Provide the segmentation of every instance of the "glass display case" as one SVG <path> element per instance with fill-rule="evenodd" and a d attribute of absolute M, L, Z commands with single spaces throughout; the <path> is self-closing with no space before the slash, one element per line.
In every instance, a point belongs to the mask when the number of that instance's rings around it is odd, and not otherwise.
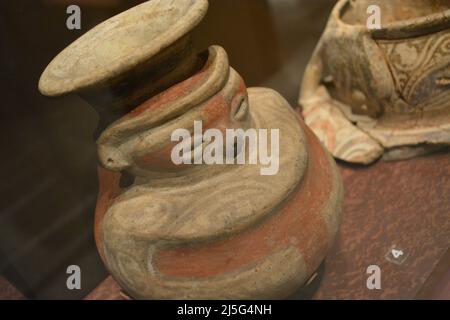
<path fill-rule="evenodd" d="M 180 249 L 160 253 L 161 261 L 154 264 L 173 276 L 223 272 L 242 272 L 241 285 L 251 276 L 235 266 L 232 255 L 251 260 L 253 264 L 273 253 L 270 249 L 278 241 L 287 247 L 283 257 L 290 256 L 290 246 L 301 248 L 307 269 L 293 257 L 282 263 L 293 273 L 283 280 L 261 277 L 258 281 L 269 283 L 269 279 L 278 285 L 261 286 L 262 292 L 244 288 L 228 298 L 252 298 L 241 293 L 248 289 L 256 298 L 353 300 L 353 299 L 450 299 L 450 156 L 447 144 L 404 160 L 381 159 L 367 166 L 332 159 L 335 150 L 326 151 L 327 142 L 304 125 L 299 91 L 304 75 L 327 86 L 332 97 L 341 96 L 332 82 L 356 59 L 341 60 L 340 52 L 328 51 L 323 64 L 339 65 L 331 80 L 324 70 L 323 78 L 313 79 L 315 73 L 307 72 L 316 47 L 326 27 L 336 0 L 210 0 L 207 12 L 201 12 L 201 18 L 189 23 L 190 43 L 184 43 L 186 33 L 171 42 L 171 49 L 161 48 L 176 28 L 192 11 L 183 8 L 206 0 L 173 0 L 166 11 L 146 11 L 145 5 L 129 20 L 113 20 L 104 32 L 98 26 L 108 19 L 144 3 L 136 0 L 17 0 L 0 2 L 0 90 L 2 95 L 2 156 L 1 210 L 0 210 L 0 299 L 126 300 L 167 296 L 152 289 L 140 291 L 131 279 L 132 259 L 118 258 L 118 264 L 112 263 L 114 244 L 128 242 L 127 236 L 116 230 L 109 237 L 94 228 L 105 228 L 117 220 L 94 224 L 103 205 L 101 198 L 115 192 L 103 186 L 116 178 L 113 184 L 122 190 L 153 188 L 164 182 L 163 174 L 178 175 L 165 165 L 171 161 L 162 152 L 142 163 L 143 150 L 150 145 L 139 144 L 149 132 L 177 120 L 186 110 L 177 110 L 170 114 L 150 114 L 160 103 L 167 108 L 202 88 L 198 83 L 208 82 L 214 93 L 208 99 L 220 95 L 230 109 L 217 126 L 219 129 L 252 127 L 271 119 L 270 110 L 278 108 L 266 106 L 273 99 L 286 106 L 286 115 L 272 116 L 286 143 L 280 147 L 280 176 L 263 180 L 263 187 L 253 193 L 249 178 L 237 186 L 236 178 L 223 179 L 223 185 L 209 184 L 208 188 L 194 195 L 194 186 L 222 173 L 213 170 L 192 179 L 192 198 L 170 212 L 175 218 L 164 224 L 169 210 L 157 201 L 165 196 L 158 192 L 148 203 L 136 205 L 147 216 L 117 222 L 119 229 L 128 222 L 142 238 L 126 248 L 128 254 L 149 234 L 164 234 L 162 247 L 188 238 L 191 242 Z M 440 73 L 430 73 L 439 91 L 428 83 L 418 83 L 426 97 L 449 92 L 450 59 L 446 34 L 450 30 L 449 18 L 437 31 L 444 34 Z M 283 208 L 292 205 L 294 213 L 311 203 L 310 216 L 317 205 L 326 203 L 331 208 L 326 223 L 306 218 L 282 224 Z M 198 224 L 191 228 L 180 223 L 178 215 L 199 199 L 208 198 L 196 210 L 210 210 L 208 223 L 198 217 Z M 415 2 L 426 14 L 435 10 L 450 17 L 447 1 L 419 1 Z M 257 108 L 251 105 L 262 105 L 269 113 L 245 122 L 239 113 L 245 113 L 249 95 L 250 113 L 258 114 Z M 53 77 L 43 86 L 41 76 L 52 60 L 58 66 L 50 70 Z M 263 232 L 244 238 L 253 229 L 275 218 L 265 234 Z M 219 114 L 223 104 L 211 104 L 205 120 Z M 293 140 L 287 139 L 290 121 L 298 118 Z M 133 154 L 131 163 L 124 166 L 113 157 Z M 147 217 L 157 204 L 164 214 L 152 220 Z M 347 51 L 361 57 L 357 44 L 343 44 Z M 205 255 L 193 251 L 198 244 L 211 244 Z M 368 20 L 376 11 L 367 11 L 367 6 L 356 6 Z M 226 205 L 231 216 L 211 216 Z M 244 237 L 235 244 L 220 245 L 231 237 Z M 293 200 L 296 194 L 306 193 L 318 196 Z M 211 263 L 221 250 L 228 251 L 229 261 L 222 256 Z M 179 64 L 181 71 L 172 78 L 172 66 Z M 261 215 L 246 213 L 243 208 L 253 207 Z M 207 98 L 196 104 L 193 101 L 188 108 L 202 107 Z M 263 86 L 279 93 L 246 88 Z M 74 43 L 81 44 L 72 51 L 62 51 Z M 381 24 L 383 24 L 383 10 L 394 10 L 381 4 Z M 184 218 L 194 220 L 197 216 L 195 210 Z M 273 267 L 273 273 L 283 273 L 280 265 Z M 211 291 L 211 298 L 227 296 Z M 116 103 L 126 105 L 123 109 L 110 107 Z M 133 211 L 135 207 L 128 203 L 124 211 Z M 177 292 L 190 289 L 174 285 Z M 164 4 L 151 0 L 157 9 Z M 276 237 L 292 232 L 288 239 Z M 142 262 L 152 271 L 152 262 Z M 267 201 L 272 211 L 260 204 Z M 168 81 L 156 86 L 167 75 Z M 314 120 L 305 122 L 313 128 Z M 293 288 L 285 283 L 299 283 Z"/>

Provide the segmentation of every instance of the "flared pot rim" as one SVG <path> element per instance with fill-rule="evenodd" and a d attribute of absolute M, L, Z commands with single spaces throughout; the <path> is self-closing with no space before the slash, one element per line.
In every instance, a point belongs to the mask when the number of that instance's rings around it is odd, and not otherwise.
<path fill-rule="evenodd" d="M 130 71 L 140 65 L 149 61 L 160 53 L 186 36 L 191 30 L 197 26 L 206 14 L 208 7 L 208 0 L 173 0 L 169 6 L 163 8 L 168 17 L 167 27 L 152 10 L 159 10 L 160 0 L 150 0 L 110 18 L 91 29 L 68 46 L 52 60 L 43 73 L 39 82 L 39 91 L 46 96 L 59 96 L 73 92 L 77 92 L 108 80 Z M 113 53 L 108 56 L 108 47 L 120 53 L 120 46 L 126 47 L 130 29 L 134 28 L 137 32 L 142 31 L 137 24 L 147 25 L 146 29 L 150 34 L 139 34 L 140 39 L 134 41 L 126 57 L 115 57 Z M 105 33 L 120 35 L 112 43 Z M 153 31 L 153 24 L 157 30 L 167 28 L 162 32 Z M 122 39 L 124 44 L 113 43 Z M 86 51 L 85 57 L 79 55 Z M 106 48 L 101 48 L 102 44 Z"/>

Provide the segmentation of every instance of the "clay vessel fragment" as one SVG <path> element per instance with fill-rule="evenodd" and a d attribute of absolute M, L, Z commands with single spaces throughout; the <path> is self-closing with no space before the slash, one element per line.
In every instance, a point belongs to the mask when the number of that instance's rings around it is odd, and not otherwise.
<path fill-rule="evenodd" d="M 315 51 L 305 74 L 300 95 L 300 102 L 306 122 L 320 138 L 335 157 L 349 162 L 369 164 L 384 155 L 385 159 L 401 159 L 450 145 L 450 3 L 445 0 L 363 0 L 357 1 L 341 0 L 336 5 L 330 17 L 325 31 Z M 380 8 L 381 28 L 367 28 L 368 8 L 374 4 Z"/>

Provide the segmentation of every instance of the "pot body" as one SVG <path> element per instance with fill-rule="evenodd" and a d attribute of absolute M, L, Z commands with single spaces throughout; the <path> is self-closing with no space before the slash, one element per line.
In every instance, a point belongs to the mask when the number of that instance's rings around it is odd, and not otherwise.
<path fill-rule="evenodd" d="M 136 299 L 278 299 L 287 297 L 303 286 L 324 259 L 334 240 L 341 221 L 343 197 L 343 184 L 334 161 L 313 134 L 279 94 L 269 89 L 253 88 L 249 90 L 249 115 L 264 128 L 278 128 L 282 137 L 281 148 L 280 170 L 277 176 L 261 176 L 255 166 L 204 167 L 195 172 L 153 179 L 141 179 L 139 183 L 122 190 L 119 185 L 121 174 L 101 168 L 99 173 L 101 187 L 96 216 L 96 237 L 100 252 L 109 270 L 126 292 Z"/>

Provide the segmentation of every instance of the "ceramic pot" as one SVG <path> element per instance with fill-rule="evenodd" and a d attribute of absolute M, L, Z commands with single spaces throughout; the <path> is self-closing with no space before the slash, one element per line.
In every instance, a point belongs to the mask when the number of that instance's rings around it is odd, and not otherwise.
<path fill-rule="evenodd" d="M 261 88 L 247 89 L 242 78 L 230 65 L 224 48 L 212 46 L 205 52 L 195 55 L 188 34 L 207 12 L 207 0 L 190 0 L 158 1 L 152 0 L 133 8 L 101 24 L 87 33 L 57 56 L 44 73 L 40 82 L 41 93 L 54 96 L 75 91 L 103 112 L 110 107 L 117 119 L 106 125 L 98 140 L 100 190 L 97 207 L 95 237 L 100 254 L 110 272 L 127 293 L 137 299 L 246 299 L 287 297 L 301 287 L 323 260 L 335 237 L 341 218 L 343 191 L 342 183 L 334 161 L 285 100 L 273 90 Z M 173 131 L 184 129 L 193 135 L 196 122 L 202 122 L 204 131 L 216 128 L 221 134 L 231 129 L 279 129 L 279 171 L 273 175 L 260 175 L 263 164 L 210 165 L 205 163 L 195 165 L 175 164 L 172 155 L 175 145 L 171 138 Z M 125 176 L 133 178 L 124 185 Z"/>
<path fill-rule="evenodd" d="M 305 74 L 300 95 L 300 102 L 306 122 L 320 138 L 335 157 L 350 162 L 367 164 L 373 162 L 385 153 L 385 159 L 396 159 L 409 157 L 426 150 L 450 144 L 450 5 L 448 1 L 438 0 L 400 0 L 381 1 L 363 0 L 359 1 L 341 0 L 337 4 L 332 13 L 325 31 L 317 47 Z M 378 5 L 381 10 L 381 29 L 370 29 L 366 26 L 369 15 L 367 11 L 369 5 Z"/>

